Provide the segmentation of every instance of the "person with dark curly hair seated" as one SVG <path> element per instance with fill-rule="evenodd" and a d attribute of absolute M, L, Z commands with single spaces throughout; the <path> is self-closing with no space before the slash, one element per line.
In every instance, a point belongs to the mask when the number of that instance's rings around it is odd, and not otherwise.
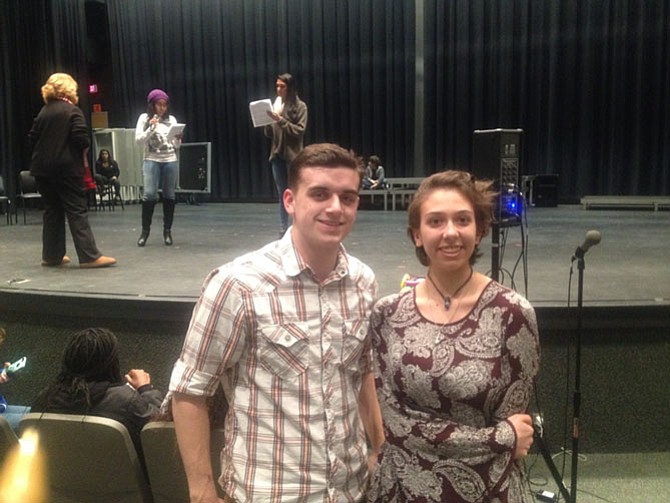
<path fill-rule="evenodd" d="M 63 354 L 60 372 L 49 386 L 39 393 L 32 406 L 31 412 L 41 412 L 90 415 L 109 418 L 120 422 L 126 427 L 139 454 L 141 454 L 140 433 L 145 424 L 159 411 L 163 398 L 163 393 L 153 388 L 149 373 L 141 369 L 131 369 L 123 376 L 121 372 L 117 337 L 109 330 L 104 328 L 88 328 L 75 334 L 68 343 Z"/>

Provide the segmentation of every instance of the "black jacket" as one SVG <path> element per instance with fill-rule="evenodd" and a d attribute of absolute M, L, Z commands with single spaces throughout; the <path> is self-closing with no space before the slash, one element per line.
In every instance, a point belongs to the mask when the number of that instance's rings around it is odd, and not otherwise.
<path fill-rule="evenodd" d="M 96 174 L 104 177 L 110 179 L 113 177 L 120 177 L 120 170 L 116 161 L 112 160 L 109 163 L 109 167 L 105 168 L 100 160 L 96 161 L 96 166 L 95 170 Z"/>
<path fill-rule="evenodd" d="M 35 119 L 28 135 L 32 156 L 30 166 L 32 176 L 59 177 L 84 177 L 83 151 L 90 146 L 89 130 L 82 111 L 77 106 L 65 101 L 58 99 L 45 104 Z"/>

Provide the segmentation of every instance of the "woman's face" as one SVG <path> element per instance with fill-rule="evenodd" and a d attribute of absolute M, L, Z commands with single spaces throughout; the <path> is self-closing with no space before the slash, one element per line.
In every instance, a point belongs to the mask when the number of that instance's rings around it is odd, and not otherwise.
<path fill-rule="evenodd" d="M 276 90 L 277 96 L 281 97 L 283 101 L 285 101 L 287 93 L 287 86 L 285 82 L 277 78 L 276 83 Z"/>
<path fill-rule="evenodd" d="M 102 151 L 101 152 L 101 159 L 105 162 L 109 160 L 109 152 L 108 152 L 104 150 Z"/>
<path fill-rule="evenodd" d="M 155 111 L 157 115 L 158 115 L 162 118 L 166 113 L 168 108 L 168 104 L 167 100 L 163 99 L 159 99 L 155 101 L 154 106 Z"/>
<path fill-rule="evenodd" d="M 472 203 L 457 190 L 446 188 L 434 190 L 421 205 L 419 229 L 412 230 L 416 246 L 423 246 L 430 263 L 431 268 L 436 268 L 453 271 L 470 267 L 470 259 L 481 239 L 478 235 L 474 209 Z"/>

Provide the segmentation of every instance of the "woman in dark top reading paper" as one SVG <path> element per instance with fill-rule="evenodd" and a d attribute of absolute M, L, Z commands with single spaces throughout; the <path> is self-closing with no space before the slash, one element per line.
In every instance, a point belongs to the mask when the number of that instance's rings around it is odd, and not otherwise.
<path fill-rule="evenodd" d="M 276 85 L 277 97 L 274 102 L 273 111 L 267 113 L 273 119 L 274 123 L 264 127 L 264 134 L 272 140 L 271 149 L 269 159 L 272 166 L 273 177 L 276 185 L 279 201 L 280 227 L 280 235 L 284 234 L 289 225 L 289 217 L 283 203 L 283 195 L 287 187 L 288 168 L 291 162 L 303 148 L 303 139 L 307 124 L 308 116 L 307 105 L 298 96 L 294 77 L 289 72 L 277 76 Z"/>

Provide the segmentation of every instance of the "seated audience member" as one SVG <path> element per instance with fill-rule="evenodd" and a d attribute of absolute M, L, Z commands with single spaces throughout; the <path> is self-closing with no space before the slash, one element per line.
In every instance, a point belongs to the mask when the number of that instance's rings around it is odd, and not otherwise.
<path fill-rule="evenodd" d="M 61 370 L 52 384 L 39 394 L 32 406 L 32 412 L 41 412 L 90 415 L 110 418 L 125 425 L 138 451 L 141 455 L 140 433 L 145 424 L 158 412 L 164 395 L 152 387 L 149 373 L 139 369 L 132 369 L 123 377 L 120 368 L 118 340 L 112 332 L 103 328 L 88 328 L 75 334 L 68 343 L 63 353 Z"/>
<path fill-rule="evenodd" d="M 366 167 L 366 173 L 370 172 L 370 186 L 366 188 L 375 189 L 382 189 L 386 188 L 385 171 L 378 156 L 374 155 L 369 157 L 368 164 Z"/>
<path fill-rule="evenodd" d="M 12 428 L 16 430 L 20 421 L 24 414 L 30 412 L 30 407 L 18 405 L 9 405 L 5 399 L 4 395 L 0 395 L 0 413 L 10 425 Z M 3 367 L 0 371 L 0 383 L 3 384 L 11 380 L 11 376 L 5 371 L 12 364 L 9 362 L 5 362 Z M 6 333 L 4 328 L 0 327 L 0 345 L 2 345 L 6 337 Z"/>
<path fill-rule="evenodd" d="M 373 174 L 371 166 L 369 162 L 364 166 L 364 172 L 361 184 L 361 189 L 371 189 L 373 182 Z"/>
<path fill-rule="evenodd" d="M 95 181 L 98 186 L 113 184 L 114 190 L 115 198 L 120 198 L 120 181 L 119 183 L 120 170 L 116 161 L 112 159 L 110 152 L 106 149 L 101 149 L 95 167 Z"/>

